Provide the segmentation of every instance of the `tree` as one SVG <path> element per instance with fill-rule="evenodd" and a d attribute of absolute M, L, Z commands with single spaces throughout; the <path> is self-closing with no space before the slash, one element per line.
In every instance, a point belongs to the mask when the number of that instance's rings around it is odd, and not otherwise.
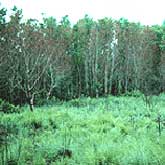
<path fill-rule="evenodd" d="M 67 34 L 68 36 L 62 36 L 62 32 L 65 35 L 65 30 L 68 29 L 67 33 L 70 33 L 71 33 L 70 28 L 70 24 L 67 20 L 66 22 L 66 18 L 62 18 L 64 19 L 58 26 L 55 19 L 51 17 L 48 18 L 44 18 L 43 30 L 43 34 L 44 32 L 46 38 L 50 40 L 51 39 L 52 48 L 54 48 L 50 51 L 52 51 L 51 61 L 48 67 L 46 74 L 46 78 L 45 82 L 46 82 L 45 86 L 46 86 L 45 90 L 47 94 L 47 99 L 49 99 L 53 94 L 54 96 L 58 95 L 58 88 L 60 88 L 60 84 L 63 79 L 69 75 L 70 71 L 70 58 L 68 54 L 69 50 L 69 45 L 68 47 L 70 38 L 69 34 Z M 65 21 L 67 25 L 68 24 L 67 26 L 65 25 Z M 53 91 L 56 89 L 56 92 Z M 66 37 L 65 39 L 63 38 Z"/>
<path fill-rule="evenodd" d="M 19 46 L 20 42 L 19 35 L 20 25 L 20 21 L 22 17 L 22 11 L 17 9 L 15 6 L 13 9 L 13 15 L 10 16 L 10 22 L 6 23 L 5 24 L 5 25 L 2 32 L 3 34 L 3 49 L 1 58 L 2 57 L 3 57 L 2 62 L 3 60 L 2 69 L 2 75 L 3 73 L 2 79 L 3 79 L 5 83 L 3 85 L 2 83 L 2 88 L 4 88 L 5 89 L 3 94 L 5 98 L 6 99 L 11 102 L 14 100 L 15 96 L 15 91 L 16 87 L 15 80 L 15 76 L 18 68 L 17 67 L 17 61 L 19 54 Z"/>
<path fill-rule="evenodd" d="M 118 20 L 114 20 L 109 18 L 105 18 L 95 21 L 87 15 L 72 27 L 70 22 L 68 16 L 64 16 L 58 24 L 53 17 L 44 18 L 42 23 L 33 19 L 26 21 L 22 21 L 22 11 L 14 7 L 10 20 L 6 22 L 5 17 L 7 13 L 6 9 L 0 9 L 0 97 L 15 104 L 19 104 L 28 102 L 31 111 L 33 111 L 33 105 L 40 99 L 49 99 L 53 96 L 63 100 L 71 99 L 82 95 L 94 97 L 111 94 L 119 94 L 135 90 L 142 90 L 146 95 L 155 94 L 165 91 L 165 75 L 164 71 L 165 61 L 165 25 L 159 26 L 143 26 L 138 23 L 129 22 L 127 19 L 122 18 Z"/>
<path fill-rule="evenodd" d="M 163 24 L 161 27 L 162 30 L 161 33 L 162 31 L 161 36 L 161 41 L 159 47 L 160 45 L 161 54 L 160 69 L 161 83 L 161 90 L 162 92 L 165 91 L 165 20 Z"/>

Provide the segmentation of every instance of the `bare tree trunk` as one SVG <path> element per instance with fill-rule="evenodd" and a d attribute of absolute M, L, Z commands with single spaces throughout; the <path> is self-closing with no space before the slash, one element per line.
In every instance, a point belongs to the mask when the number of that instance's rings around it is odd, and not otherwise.
<path fill-rule="evenodd" d="M 27 95 L 28 99 L 28 102 L 30 110 L 31 111 L 33 112 L 34 106 L 34 94 L 31 94 L 30 90 L 28 93 L 28 97 Z"/>
<path fill-rule="evenodd" d="M 50 83 L 50 87 L 47 94 L 47 99 L 48 101 L 50 97 L 52 92 L 53 92 L 53 90 L 56 86 L 55 77 L 55 73 L 53 73 L 52 65 L 50 65 L 50 78 L 51 82 Z"/>
<path fill-rule="evenodd" d="M 136 77 L 134 77 L 134 88 L 135 90 L 139 89 L 138 78 L 139 80 L 139 75 L 137 66 L 137 62 L 135 54 L 135 51 L 133 54 L 133 59 L 134 69 L 134 73 Z"/>
<path fill-rule="evenodd" d="M 111 45 L 111 51 L 112 49 L 111 55 L 112 61 L 110 75 L 110 84 L 109 82 L 110 86 L 109 84 L 109 90 L 111 94 L 112 92 L 112 85 L 114 73 L 115 67 L 115 63 L 116 49 L 117 42 L 116 35 L 116 31 L 114 31 L 113 34 L 113 39 Z"/>
<path fill-rule="evenodd" d="M 33 96 L 30 100 L 30 105 L 29 103 L 30 109 L 33 113 L 34 105 L 34 99 Z"/>
<path fill-rule="evenodd" d="M 129 91 L 128 90 L 128 73 L 129 75 L 128 70 L 128 58 L 127 60 L 126 68 L 125 75 L 125 92 Z"/>
<path fill-rule="evenodd" d="M 108 91 L 108 69 L 107 58 L 107 54 L 106 57 L 105 62 L 104 75 L 104 94 L 107 95 Z"/>
<path fill-rule="evenodd" d="M 50 88 L 47 94 L 47 99 L 48 101 L 50 97 L 53 90 L 53 88 Z"/>
<path fill-rule="evenodd" d="M 89 94 L 89 77 L 88 70 L 89 72 L 88 67 L 88 62 L 87 53 L 85 56 L 85 77 L 86 91 L 88 96 Z"/>
<path fill-rule="evenodd" d="M 81 81 L 81 75 L 79 66 L 77 66 L 78 76 L 78 97 L 82 96 L 81 95 L 82 88 Z"/>
<path fill-rule="evenodd" d="M 114 71 L 115 57 L 113 52 L 112 55 L 112 62 L 110 76 L 110 83 L 109 87 L 110 91 L 109 89 L 110 93 L 112 93 L 112 84 L 114 72 Z"/>
<path fill-rule="evenodd" d="M 95 88 L 95 94 L 97 98 L 98 96 L 98 83 L 97 74 L 98 70 L 97 72 L 98 68 L 98 51 L 99 47 L 98 40 L 98 30 L 96 33 L 96 47 L 95 60 L 95 69 L 94 74 Z"/>

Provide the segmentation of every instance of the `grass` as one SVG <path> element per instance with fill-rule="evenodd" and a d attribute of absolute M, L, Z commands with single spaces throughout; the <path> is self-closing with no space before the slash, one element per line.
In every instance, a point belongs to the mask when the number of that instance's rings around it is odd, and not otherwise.
<path fill-rule="evenodd" d="M 44 106 L 36 108 L 34 112 L 31 112 L 25 107 L 23 112 L 19 114 L 0 114 L 0 149 L 1 153 L 0 158 L 0 164 L 5 164 L 14 165 L 18 164 L 22 165 L 26 164 L 43 165 L 89 165 L 160 165 L 165 165 L 165 109 L 165 95 L 161 94 L 160 96 L 152 96 L 152 107 L 147 107 L 141 96 L 136 97 L 126 96 L 101 98 L 97 99 L 85 98 L 78 99 L 49 106 Z M 159 115 L 161 120 L 161 121 L 157 123 Z"/>

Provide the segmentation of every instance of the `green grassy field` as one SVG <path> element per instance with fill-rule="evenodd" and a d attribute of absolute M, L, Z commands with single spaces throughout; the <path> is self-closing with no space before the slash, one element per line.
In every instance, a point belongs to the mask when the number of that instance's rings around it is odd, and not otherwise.
<path fill-rule="evenodd" d="M 153 96 L 150 107 L 146 105 L 142 97 L 123 96 L 117 97 L 110 96 L 106 98 L 93 99 L 89 98 L 84 98 L 63 102 L 55 103 L 52 105 L 35 108 L 35 112 L 30 112 L 27 107 L 23 107 L 23 112 L 10 114 L 0 114 L 0 164 L 17 165 L 15 164 L 26 165 L 77 165 L 81 164 L 84 165 L 165 165 L 165 95 L 161 94 L 160 96 Z"/>

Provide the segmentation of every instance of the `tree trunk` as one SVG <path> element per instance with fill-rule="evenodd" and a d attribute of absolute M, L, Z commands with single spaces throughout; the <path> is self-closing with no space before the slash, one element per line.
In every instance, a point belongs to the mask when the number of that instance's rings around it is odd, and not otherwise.
<path fill-rule="evenodd" d="M 98 54 L 99 50 L 98 37 L 98 30 L 96 33 L 96 46 L 95 50 L 96 48 L 95 58 L 95 62 L 94 75 L 95 89 L 95 94 L 98 99 L 99 94 L 98 93 L 98 77 L 97 79 L 98 71 Z"/>
<path fill-rule="evenodd" d="M 88 65 L 88 59 L 86 54 L 85 63 L 85 77 L 86 91 L 88 97 L 89 95 L 89 79 L 88 81 L 89 77 L 88 72 L 89 72 Z"/>
<path fill-rule="evenodd" d="M 31 111 L 33 112 L 34 106 L 34 95 L 33 93 L 32 95 L 30 91 L 28 94 L 28 102 L 30 110 Z"/>
<path fill-rule="evenodd" d="M 78 87 L 78 97 L 82 96 L 81 95 L 82 88 L 81 81 L 81 75 L 79 66 L 77 66 L 78 78 L 78 85 L 77 83 Z"/>
<path fill-rule="evenodd" d="M 34 108 L 33 99 L 31 97 L 29 105 L 30 109 L 31 112 L 32 110 L 32 113 Z"/>
<path fill-rule="evenodd" d="M 106 58 L 104 72 L 104 94 L 107 95 L 108 91 L 108 69 L 107 58 Z"/>
<path fill-rule="evenodd" d="M 116 50 L 117 42 L 116 38 L 117 40 L 116 35 L 116 31 L 114 31 L 113 34 L 113 39 L 111 45 L 111 68 L 109 82 L 109 92 L 112 93 L 112 88 L 114 74 L 115 66 Z"/>

